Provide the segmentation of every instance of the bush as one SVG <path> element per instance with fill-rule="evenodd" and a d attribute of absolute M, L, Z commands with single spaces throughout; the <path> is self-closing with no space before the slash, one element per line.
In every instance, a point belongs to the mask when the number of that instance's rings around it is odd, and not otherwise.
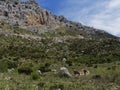
<path fill-rule="evenodd" d="M 42 72 L 42 73 L 51 71 L 52 70 L 47 67 L 43 66 L 38 69 Z"/>
<path fill-rule="evenodd" d="M 74 64 L 70 61 L 66 61 L 66 64 L 68 64 L 68 66 L 72 66 Z"/>
<path fill-rule="evenodd" d="M 51 64 L 50 63 L 46 63 L 45 66 L 46 67 L 50 67 Z"/>
<path fill-rule="evenodd" d="M 23 74 L 30 75 L 33 71 L 31 67 L 26 66 L 22 66 L 18 68 L 18 72 L 19 74 Z"/>
<path fill-rule="evenodd" d="M 38 85 L 38 90 L 42 90 L 40 89 L 44 88 L 45 84 L 44 82 L 40 82 Z"/>
<path fill-rule="evenodd" d="M 31 73 L 33 74 L 31 76 L 33 80 L 35 80 L 39 79 L 39 75 L 35 73 Z"/>
<path fill-rule="evenodd" d="M 7 72 L 8 69 L 17 68 L 18 65 L 17 62 L 11 61 L 7 59 L 3 59 L 5 60 L 0 61 L 0 72 Z"/>
<path fill-rule="evenodd" d="M 8 63 L 8 67 L 9 69 L 13 68 L 17 68 L 18 66 L 17 62 L 11 61 L 6 62 Z"/>
<path fill-rule="evenodd" d="M 61 85 L 54 85 L 49 88 L 49 90 L 56 90 L 61 89 L 59 90 L 64 90 L 64 85 L 60 84 Z"/>
<path fill-rule="evenodd" d="M 97 80 L 102 78 L 101 75 L 94 75 L 93 74 L 92 79 L 96 79 Z"/>
<path fill-rule="evenodd" d="M 98 65 L 94 65 L 93 68 L 98 68 Z"/>
<path fill-rule="evenodd" d="M 8 66 L 6 62 L 2 61 L 0 61 L 0 72 L 3 72 L 1 73 L 6 72 L 7 72 L 8 68 Z"/>

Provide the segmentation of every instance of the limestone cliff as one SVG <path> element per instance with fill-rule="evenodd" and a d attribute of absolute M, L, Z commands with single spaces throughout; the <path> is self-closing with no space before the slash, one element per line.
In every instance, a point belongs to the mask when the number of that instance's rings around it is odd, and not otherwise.
<path fill-rule="evenodd" d="M 47 10 L 40 7 L 39 6 L 34 0 L 29 0 L 25 2 L 23 2 L 20 0 L 1 0 L 0 3 L 0 20 L 4 21 L 14 26 L 24 28 L 31 30 L 38 30 L 36 29 L 40 28 L 44 29 L 47 28 L 46 30 L 55 28 L 59 26 L 60 24 L 59 20 L 56 19 L 54 15 L 50 14 L 52 13 L 48 11 Z"/>

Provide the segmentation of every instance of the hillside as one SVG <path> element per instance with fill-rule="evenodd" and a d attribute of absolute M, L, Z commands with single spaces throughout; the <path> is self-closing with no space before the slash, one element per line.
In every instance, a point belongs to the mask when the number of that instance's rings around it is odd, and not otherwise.
<path fill-rule="evenodd" d="M 16 90 L 16 88 L 20 90 L 39 90 L 43 89 L 50 90 L 56 90 L 59 88 L 62 90 L 81 90 L 85 89 L 100 90 L 108 88 L 111 90 L 114 90 L 114 88 L 118 88 L 115 90 L 119 90 L 120 83 L 119 70 L 120 66 L 119 62 L 120 58 L 120 43 L 118 39 L 112 39 L 114 38 L 106 39 L 94 39 L 96 40 L 90 39 L 76 38 L 72 36 L 64 36 L 64 34 L 60 34 L 48 33 L 42 34 L 42 35 L 31 32 L 30 31 L 18 28 L 15 28 L 7 24 L 3 23 L 2 23 L 0 31 L 0 78 L 1 82 L 0 89 L 3 90 L 7 88 L 14 90 Z M 67 67 L 70 71 L 72 74 L 74 69 L 79 70 L 82 68 L 86 68 L 90 70 L 91 74 L 88 76 L 82 76 L 73 78 L 69 78 L 61 77 L 59 73 L 59 68 L 64 66 Z M 37 69 L 43 70 L 41 75 L 38 75 L 36 72 Z M 57 70 L 56 74 L 50 70 L 54 70 L 55 69 Z M 67 39 L 66 40 L 62 37 L 67 37 Z M 19 71 L 22 70 L 22 72 Z"/>
<path fill-rule="evenodd" d="M 28 0 L 27 2 L 23 2 L 20 0 L 1 0 L 0 3 L 0 90 L 58 90 L 114 90 L 120 90 L 120 70 L 119 72 L 120 66 L 120 38 L 112 35 L 102 30 L 97 29 L 83 25 L 80 23 L 73 22 L 68 20 L 62 16 L 58 16 L 54 15 L 50 12 L 42 8 L 33 0 Z M 73 70 L 79 70 L 83 68 L 90 70 L 90 75 L 86 76 L 81 76 L 75 77 L 73 74 Z M 73 78 L 61 77 L 59 71 L 60 67 L 67 67 L 73 76 Z M 42 74 L 38 75 L 36 72 L 37 70 L 41 70 Z M 52 72 L 55 68 L 56 73 Z"/>

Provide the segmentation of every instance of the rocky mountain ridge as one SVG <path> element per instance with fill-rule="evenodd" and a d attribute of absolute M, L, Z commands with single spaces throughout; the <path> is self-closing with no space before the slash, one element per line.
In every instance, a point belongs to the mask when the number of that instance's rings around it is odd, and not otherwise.
<path fill-rule="evenodd" d="M 85 26 L 80 23 L 74 22 L 68 20 L 63 16 L 58 16 L 54 15 L 49 11 L 45 9 L 41 8 L 35 0 L 28 0 L 24 2 L 20 0 L 1 0 L 0 3 L 0 21 L 4 21 L 4 22 L 9 24 L 15 27 L 17 27 L 29 30 L 33 32 L 41 34 L 42 33 L 46 32 L 50 32 L 52 30 L 60 29 L 64 28 L 69 29 L 70 32 L 71 32 L 70 30 L 78 30 L 76 31 L 80 33 L 76 33 L 78 37 L 78 35 L 82 37 L 88 37 L 90 38 L 94 36 L 98 36 L 99 35 L 101 37 L 106 35 L 106 37 L 111 38 L 117 38 L 114 36 L 109 34 L 104 31 L 92 28 L 92 27 Z M 66 30 L 63 31 L 66 32 Z M 72 32 L 73 34 L 73 31 Z"/>
<path fill-rule="evenodd" d="M 0 2 L 0 20 L 4 21 L 14 26 L 23 28 L 31 30 L 37 30 L 37 28 L 41 27 L 49 29 L 54 28 L 52 27 L 56 28 L 59 23 L 56 19 L 55 21 L 54 15 L 53 15 L 48 11 L 44 9 L 43 9 L 40 7 L 38 5 L 35 1 L 29 0 L 25 2 L 23 2 L 19 0 L 3 0 L 1 1 Z M 47 27 L 44 27 L 45 26 Z"/>

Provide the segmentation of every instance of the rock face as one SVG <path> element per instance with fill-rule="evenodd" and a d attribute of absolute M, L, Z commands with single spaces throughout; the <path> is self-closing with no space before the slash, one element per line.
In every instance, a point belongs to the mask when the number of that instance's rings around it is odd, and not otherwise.
<path fill-rule="evenodd" d="M 60 23 L 55 17 L 55 16 L 51 14 L 52 13 L 48 11 L 44 9 L 43 9 L 40 7 L 39 6 L 34 0 L 29 0 L 25 2 L 23 2 L 20 0 L 1 0 L 0 3 L 0 20 L 2 20 L 14 26 L 23 28 L 36 31 L 37 33 L 38 29 L 38 28 L 47 29 L 45 30 L 50 29 L 52 29 L 58 27 Z"/>
<path fill-rule="evenodd" d="M 3 21 L 4 21 L 16 27 L 18 27 L 30 30 L 36 32 L 40 33 L 45 32 L 49 30 L 53 30 L 58 28 L 60 27 L 64 27 L 76 29 L 81 29 L 82 27 L 83 26 L 79 23 L 72 22 L 67 20 L 64 16 L 58 16 L 54 15 L 50 12 L 47 10 L 40 7 L 37 2 L 34 1 L 36 0 L 28 0 L 25 2 L 20 1 L 22 0 L 1 0 L 0 3 L 0 20 Z"/>

